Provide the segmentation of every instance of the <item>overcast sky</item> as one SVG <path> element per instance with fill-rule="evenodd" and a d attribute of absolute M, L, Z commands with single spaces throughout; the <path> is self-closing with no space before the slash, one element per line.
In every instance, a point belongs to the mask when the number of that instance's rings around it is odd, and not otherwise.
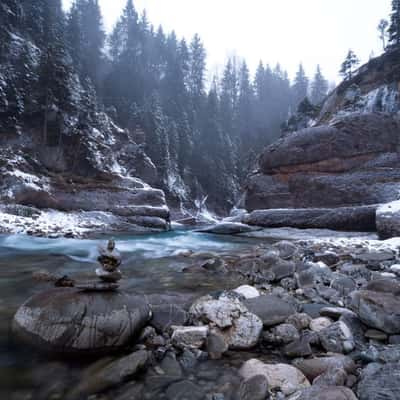
<path fill-rule="evenodd" d="M 175 30 L 178 36 L 183 36 L 189 39 L 197 32 L 202 38 L 208 53 L 208 64 L 209 74 L 219 69 L 230 54 L 245 58 L 253 73 L 260 59 L 274 66 L 278 61 L 289 73 L 292 78 L 298 67 L 299 62 L 303 62 L 308 75 L 313 76 L 316 64 L 320 64 L 326 77 L 337 82 L 340 79 L 337 72 L 349 48 L 353 49 L 362 61 L 367 61 L 372 51 L 377 56 L 382 50 L 376 27 L 381 18 L 388 18 L 391 0 L 134 0 L 135 6 L 139 12 L 146 8 L 150 22 L 157 26 L 161 23 L 166 31 Z M 99 0 L 102 7 L 105 25 L 108 31 L 112 28 L 127 0 Z M 67 8 L 72 0 L 63 0 Z"/>

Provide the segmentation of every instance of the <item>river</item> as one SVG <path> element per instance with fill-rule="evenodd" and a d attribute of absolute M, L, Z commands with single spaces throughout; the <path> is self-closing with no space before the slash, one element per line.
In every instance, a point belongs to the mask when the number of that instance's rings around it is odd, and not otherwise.
<path fill-rule="evenodd" d="M 105 242 L 106 238 L 86 240 L 60 238 L 56 239 L 39 238 L 20 235 L 2 235 L 0 241 L 0 399 L 30 399 L 35 400 L 47 397 L 39 395 L 40 377 L 48 373 L 49 361 L 21 345 L 14 342 L 10 328 L 12 318 L 18 307 L 31 295 L 45 289 L 49 285 L 33 281 L 32 274 L 36 271 L 44 269 L 59 275 L 68 275 L 78 280 L 85 280 L 93 278 L 97 263 L 96 258 L 98 245 Z M 133 293 L 170 293 L 203 294 L 214 290 L 234 287 L 236 282 L 232 282 L 228 279 L 218 280 L 212 275 L 204 277 L 200 281 L 190 273 L 182 273 L 183 268 L 194 262 L 192 258 L 180 256 L 181 250 L 205 253 L 236 253 L 248 250 L 258 243 L 256 239 L 237 238 L 229 236 L 217 236 L 185 231 L 176 231 L 161 234 L 138 236 L 120 235 L 116 237 L 117 247 L 122 252 L 124 278 L 121 284 L 121 289 Z M 65 374 L 67 369 L 69 380 L 74 374 L 73 368 L 54 364 Z M 42 371 L 41 365 L 46 366 Z"/>

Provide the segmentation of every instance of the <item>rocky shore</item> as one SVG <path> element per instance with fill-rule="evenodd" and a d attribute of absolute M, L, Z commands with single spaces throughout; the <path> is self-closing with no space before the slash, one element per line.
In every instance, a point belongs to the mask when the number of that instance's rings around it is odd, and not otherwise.
<path fill-rule="evenodd" d="M 189 252 L 181 252 L 187 263 L 181 274 L 193 273 L 200 281 L 211 274 L 215 281 L 229 279 L 237 282 L 237 287 L 201 296 L 169 296 L 160 294 L 139 296 L 121 290 L 103 291 L 86 291 L 84 287 L 50 289 L 34 296 L 21 306 L 14 319 L 14 331 L 25 343 L 63 358 L 67 355 L 96 356 L 96 360 L 73 379 L 73 385 L 62 382 L 43 383 L 42 391 L 47 390 L 48 398 L 86 399 L 251 400 L 263 399 L 318 400 L 396 400 L 400 391 L 398 376 L 400 369 L 400 256 L 398 239 L 379 241 L 361 238 L 281 241 L 271 245 L 261 242 L 246 252 L 195 257 Z"/>

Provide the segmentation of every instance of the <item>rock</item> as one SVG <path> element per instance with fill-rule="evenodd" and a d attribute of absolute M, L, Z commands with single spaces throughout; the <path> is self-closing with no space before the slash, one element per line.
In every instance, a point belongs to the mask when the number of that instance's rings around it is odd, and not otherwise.
<path fill-rule="evenodd" d="M 311 323 L 312 319 L 308 314 L 304 313 L 297 313 L 292 315 L 287 318 L 286 323 L 288 323 L 293 325 L 300 331 L 309 328 Z"/>
<path fill-rule="evenodd" d="M 354 362 L 350 357 L 338 354 L 330 356 L 322 357 L 317 357 L 309 359 L 298 359 L 293 361 L 293 365 L 303 372 L 306 377 L 311 381 L 312 381 L 318 376 L 324 373 L 329 370 L 338 368 L 342 369 L 348 373 L 352 373 L 356 371 L 356 366 Z"/>
<path fill-rule="evenodd" d="M 357 400 L 357 398 L 351 389 L 343 386 L 314 386 L 304 390 L 297 396 L 293 396 L 288 399 L 290 400 Z"/>
<path fill-rule="evenodd" d="M 312 383 L 314 387 L 315 386 L 329 387 L 330 386 L 345 386 L 347 378 L 347 372 L 340 368 L 333 368 L 328 370 L 314 379 Z"/>
<path fill-rule="evenodd" d="M 369 373 L 364 373 L 365 369 L 363 372 L 362 377 L 358 385 L 357 393 L 360 400 L 398 400 L 400 391 L 400 382 L 399 378 L 400 374 L 400 363 L 390 363 L 385 365 L 382 365 Z"/>
<path fill-rule="evenodd" d="M 99 268 L 97 269 L 96 270 L 96 275 L 103 281 L 107 283 L 114 283 L 122 279 L 122 274 L 120 270 L 118 269 L 111 272 L 104 271 L 103 269 Z"/>
<path fill-rule="evenodd" d="M 286 395 L 289 395 L 297 391 L 310 386 L 310 383 L 300 370 L 288 364 L 266 364 L 256 359 L 250 359 L 244 363 L 239 372 L 243 379 L 247 380 L 255 376 L 262 375 L 266 378 L 270 389 L 275 390 L 277 389 L 281 391 Z"/>
<path fill-rule="evenodd" d="M 199 230 L 199 232 L 208 233 L 227 235 L 231 235 L 235 234 L 251 232 L 260 229 L 253 226 L 251 226 L 237 222 L 223 222 L 216 225 L 206 228 Z"/>
<path fill-rule="evenodd" d="M 140 383 L 136 382 L 131 382 L 127 384 L 119 391 L 119 394 L 113 399 L 116 400 L 143 400 L 144 385 Z"/>
<path fill-rule="evenodd" d="M 225 262 L 220 258 L 214 258 L 208 260 L 201 264 L 201 268 L 208 271 L 209 272 L 223 274 L 227 273 L 227 268 L 226 270 Z"/>
<path fill-rule="evenodd" d="M 218 299 L 214 299 L 210 296 L 206 296 L 197 300 L 190 308 L 190 313 L 193 319 L 197 321 L 212 325 L 219 329 L 229 345 L 229 349 L 245 349 L 253 347 L 257 344 L 259 338 L 262 330 L 262 322 L 259 317 L 250 312 L 238 299 L 232 299 L 225 297 L 221 297 Z"/>
<path fill-rule="evenodd" d="M 87 354 L 101 354 L 114 351 L 132 343 L 132 339 L 137 336 L 150 318 L 150 307 L 141 296 L 132 296 L 118 292 L 83 292 L 77 289 L 69 288 L 62 288 L 42 292 L 28 299 L 18 310 L 13 321 L 13 330 L 18 337 L 28 344 L 49 352 Z"/>
<path fill-rule="evenodd" d="M 258 290 L 252 286 L 247 285 L 243 285 L 233 290 L 237 293 L 241 295 L 246 299 L 249 299 L 254 298 L 260 296 L 260 294 Z"/>
<path fill-rule="evenodd" d="M 342 316 L 347 315 L 351 316 L 355 316 L 354 312 L 346 308 L 342 307 L 325 307 L 327 306 L 320 308 L 320 315 L 324 317 L 335 319 L 337 320 L 338 319 Z"/>
<path fill-rule="evenodd" d="M 101 292 L 114 291 L 118 289 L 120 284 L 108 282 L 110 283 L 105 282 L 93 281 L 91 282 L 80 282 L 76 284 L 75 285 L 76 288 L 83 291 L 94 292 Z"/>
<path fill-rule="evenodd" d="M 338 321 L 319 331 L 319 336 L 322 347 L 328 352 L 339 353 L 349 353 L 354 349 L 355 345 L 354 339 L 351 331 L 347 325 L 343 321 Z"/>
<path fill-rule="evenodd" d="M 327 265 L 330 266 L 337 264 L 340 260 L 339 256 L 335 253 L 330 251 L 325 251 L 327 252 L 319 253 L 315 253 L 313 261 L 316 262 L 322 262 Z"/>
<path fill-rule="evenodd" d="M 279 257 L 285 260 L 292 258 L 297 255 L 298 255 L 299 251 L 298 247 L 296 245 L 289 241 L 281 241 L 277 243 L 275 243 L 272 248 L 278 250 L 279 254 Z"/>
<path fill-rule="evenodd" d="M 202 400 L 205 394 L 204 393 L 199 386 L 195 384 L 188 380 L 183 381 L 174 383 L 169 386 L 165 393 L 168 400 Z"/>
<path fill-rule="evenodd" d="M 314 318 L 310 323 L 310 329 L 315 332 L 319 332 L 330 326 L 333 322 L 331 319 L 324 317 Z"/>
<path fill-rule="evenodd" d="M 384 341 L 387 340 L 388 336 L 388 335 L 381 331 L 380 331 L 373 329 L 368 329 L 365 333 L 365 337 L 371 339 L 380 341 Z"/>
<path fill-rule="evenodd" d="M 208 326 L 189 326 L 185 327 L 181 326 L 179 327 L 173 326 L 172 329 L 173 329 L 172 340 L 175 345 L 182 348 L 188 347 L 193 349 L 196 348 L 201 348 L 204 344 L 206 340 L 209 330 Z"/>
<path fill-rule="evenodd" d="M 163 332 L 169 329 L 173 325 L 179 325 L 183 326 L 187 323 L 189 316 L 187 312 L 182 308 L 178 306 L 171 304 L 167 304 L 163 305 L 157 305 L 152 307 L 152 318 L 149 324 L 154 327 L 159 332 Z"/>
<path fill-rule="evenodd" d="M 284 354 L 289 357 L 293 358 L 298 357 L 303 357 L 310 356 L 312 353 L 312 349 L 310 344 L 312 338 L 308 335 L 303 335 L 302 337 L 286 345 L 283 349 Z"/>
<path fill-rule="evenodd" d="M 357 314 L 363 323 L 372 328 L 380 330 L 388 334 L 395 334 L 400 333 L 400 298 L 391 293 L 375 292 L 366 290 L 362 290 L 351 293 L 351 307 Z"/>
<path fill-rule="evenodd" d="M 305 229 L 328 229 L 350 231 L 358 230 L 363 231 L 375 231 L 375 206 L 356 206 L 354 207 L 330 208 L 311 208 L 281 209 L 262 209 L 251 212 L 244 220 L 246 224 L 270 228 L 291 227 Z"/>
<path fill-rule="evenodd" d="M 229 346 L 224 336 L 220 332 L 216 330 L 212 330 L 209 334 L 207 338 L 206 346 L 207 352 L 208 352 L 211 359 L 220 359 L 224 353 L 228 350 Z"/>
<path fill-rule="evenodd" d="M 268 295 L 264 296 L 260 296 L 256 298 L 252 299 L 248 299 L 244 301 L 245 306 L 253 313 L 258 316 L 266 327 L 277 325 L 286 321 L 288 317 L 296 313 L 295 309 L 292 305 L 276 296 L 272 295 Z"/>
<path fill-rule="evenodd" d="M 110 363 L 98 371 L 92 374 L 85 374 L 87 375 L 74 390 L 73 389 L 69 396 L 71 398 L 78 398 L 78 395 L 85 395 L 87 396 L 92 394 L 99 393 L 107 389 L 111 388 L 120 384 L 129 378 L 133 376 L 145 368 L 149 359 L 149 355 L 147 351 L 141 350 L 119 359 Z"/>
<path fill-rule="evenodd" d="M 115 247 L 115 241 L 111 239 L 106 246 L 99 246 L 99 255 L 98 260 L 102 267 L 104 271 L 108 272 L 112 272 L 116 271 L 121 264 L 122 260 L 121 259 L 121 255 Z"/>
<path fill-rule="evenodd" d="M 281 324 L 273 328 L 271 331 L 274 338 L 274 342 L 277 343 L 283 344 L 287 344 L 294 341 L 299 339 L 299 333 L 295 326 L 285 323 L 286 324 Z"/>
<path fill-rule="evenodd" d="M 381 279 L 375 279 L 370 281 L 363 289 L 375 292 L 391 293 L 395 295 L 400 295 L 400 282 L 394 279 L 391 279 L 383 278 Z"/>
<path fill-rule="evenodd" d="M 379 235 L 382 239 L 386 239 L 400 236 L 400 201 L 397 200 L 383 205 L 379 206 L 376 211 L 376 220 L 377 230 Z"/>
<path fill-rule="evenodd" d="M 239 388 L 239 392 L 236 400 L 266 400 L 269 396 L 267 398 L 268 392 L 268 381 L 265 375 L 255 375 L 246 380 L 242 381 L 242 382 Z"/>
<path fill-rule="evenodd" d="M 250 177 L 246 183 L 245 192 L 240 205 L 250 211 L 259 209 L 338 207 L 385 203 L 398 199 L 397 186 L 399 178 L 397 149 L 398 141 L 399 123 L 394 115 L 374 112 L 362 112 L 349 115 L 337 115 L 346 108 L 344 102 L 336 110 L 325 113 L 324 124 L 295 132 L 282 138 L 266 148 L 259 160 L 259 173 Z M 365 82 L 363 88 L 366 93 L 370 92 L 369 83 Z M 374 217 L 371 213 L 370 222 L 375 229 Z M 386 86 L 387 76 L 382 81 L 382 86 Z M 341 93 L 335 92 L 334 97 L 342 97 Z M 353 225 L 353 229 L 359 229 L 360 225 Z M 341 87 L 337 89 L 343 93 L 345 89 Z M 394 161 L 382 161 L 390 158 Z M 354 222 L 361 222 L 357 217 Z M 381 66 L 381 71 L 387 70 Z M 379 135 L 384 130 L 384 136 Z"/>

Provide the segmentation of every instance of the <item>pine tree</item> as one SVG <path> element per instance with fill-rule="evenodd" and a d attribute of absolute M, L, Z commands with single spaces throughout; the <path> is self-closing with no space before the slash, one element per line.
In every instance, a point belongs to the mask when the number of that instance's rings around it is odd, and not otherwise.
<path fill-rule="evenodd" d="M 204 47 L 198 34 L 195 34 L 190 44 L 190 61 L 189 84 L 189 91 L 195 106 L 199 106 L 201 100 L 204 95 L 205 87 L 205 79 L 206 57 L 206 53 Z"/>
<path fill-rule="evenodd" d="M 328 82 L 324 77 L 322 74 L 321 69 L 319 65 L 317 65 L 317 69 L 311 86 L 312 86 L 311 93 L 311 101 L 313 104 L 318 105 L 323 101 L 327 94 L 328 90 Z"/>
<path fill-rule="evenodd" d="M 389 22 L 386 20 L 385 19 L 381 19 L 378 25 L 377 29 L 380 35 L 379 36 L 379 37 L 382 41 L 383 51 L 387 50 L 386 49 L 386 45 L 387 29 L 389 25 Z"/>
<path fill-rule="evenodd" d="M 354 69 L 359 63 L 360 62 L 354 51 L 350 49 L 344 61 L 341 66 L 340 73 L 344 78 L 345 80 L 349 80 L 353 78 Z"/>
<path fill-rule="evenodd" d="M 38 88 L 39 98 L 39 102 L 43 107 L 43 121 L 42 140 L 47 145 L 48 136 L 49 112 L 55 109 L 67 109 L 69 104 L 70 90 L 70 67 L 67 61 L 67 54 L 65 38 L 65 22 L 60 0 L 46 0 L 43 9 L 43 18 L 46 22 L 43 34 L 43 42 L 45 46 L 42 52 L 39 69 L 39 83 Z"/>
<path fill-rule="evenodd" d="M 308 91 L 309 81 L 306 75 L 302 64 L 300 64 L 299 67 L 298 71 L 295 78 L 293 88 L 294 106 L 297 107 L 300 102 L 308 95 Z"/>
<path fill-rule="evenodd" d="M 390 18 L 390 26 L 388 31 L 389 35 L 389 41 L 391 46 L 396 49 L 400 47 L 400 0 L 392 0 L 392 10 Z"/>

